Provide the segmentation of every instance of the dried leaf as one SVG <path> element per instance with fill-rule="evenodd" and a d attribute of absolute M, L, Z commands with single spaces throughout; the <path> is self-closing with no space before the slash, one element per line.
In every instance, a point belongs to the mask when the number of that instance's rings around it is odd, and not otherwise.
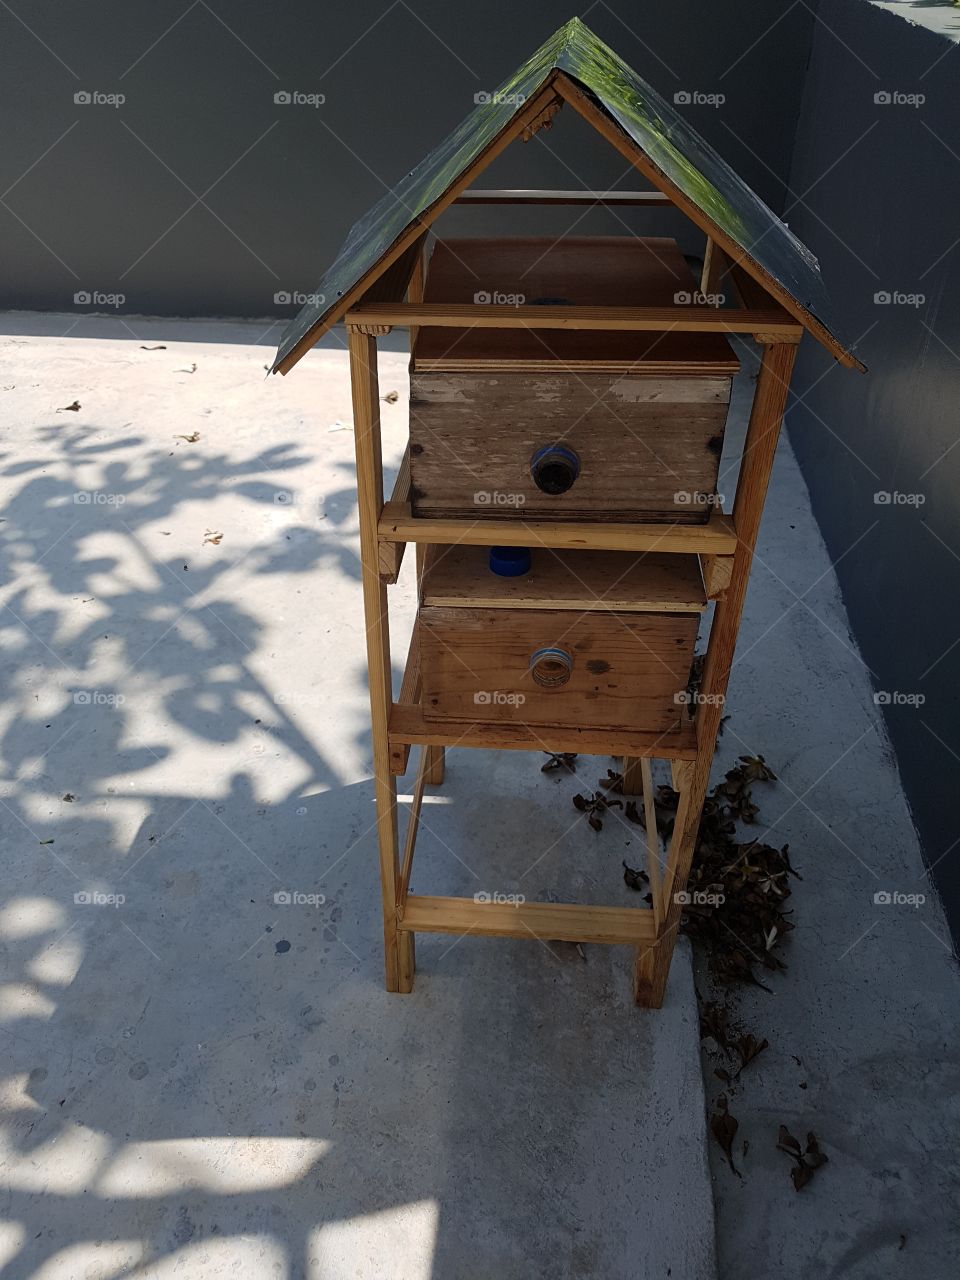
<path fill-rule="evenodd" d="M 622 785 L 623 779 L 622 774 L 611 769 L 607 769 L 606 777 L 598 781 L 599 787 L 605 790 L 622 793 Z"/>
<path fill-rule="evenodd" d="M 188 443 L 196 443 L 201 439 L 199 431 L 195 431 L 188 435 L 184 434 L 180 434 L 176 437 L 184 440 Z"/>
<path fill-rule="evenodd" d="M 778 1131 L 777 1148 L 799 1159 L 802 1154 L 802 1149 L 799 1142 L 789 1131 L 785 1126 L 781 1124 Z"/>
<path fill-rule="evenodd" d="M 399 392 L 392 390 L 382 397 L 384 401 L 389 404 L 394 404 L 398 402 L 399 398 Z"/>
<path fill-rule="evenodd" d="M 576 753 L 548 753 L 549 758 L 541 767 L 541 772 L 563 771 L 574 773 L 576 769 Z"/>
<path fill-rule="evenodd" d="M 210 544 L 215 545 L 219 545 L 221 542 L 224 535 L 222 532 L 216 532 L 207 530 L 202 545 Z"/>
<path fill-rule="evenodd" d="M 75 400 L 70 404 L 57 409 L 56 412 L 69 411 L 78 412 L 81 408 L 81 403 L 77 400 Z"/>
<path fill-rule="evenodd" d="M 710 1126 L 711 1132 L 723 1151 L 729 1165 L 733 1172 L 739 1177 L 741 1176 L 734 1163 L 732 1151 L 732 1145 L 739 1126 L 737 1120 L 729 1111 L 726 1097 L 722 1094 L 718 1101 L 718 1112 L 710 1117 Z"/>
<path fill-rule="evenodd" d="M 797 1164 L 791 1170 L 791 1176 L 796 1190 L 799 1191 L 813 1179 L 813 1170 L 805 1164 Z"/>
<path fill-rule="evenodd" d="M 140 349 L 147 351 L 166 350 L 166 346 L 162 344 L 151 346 L 141 345 Z"/>
<path fill-rule="evenodd" d="M 67 792 L 62 796 L 62 802 L 72 803 L 76 798 L 74 794 Z"/>
<path fill-rule="evenodd" d="M 643 892 L 649 882 L 649 878 L 646 872 L 640 869 L 632 868 L 623 860 L 624 876 L 623 874 L 624 883 L 630 888 L 639 892 Z"/>
<path fill-rule="evenodd" d="M 627 819 L 634 823 L 645 827 L 645 821 L 643 816 L 637 807 L 636 801 L 632 800 L 628 800 L 625 807 L 625 815 Z"/>
<path fill-rule="evenodd" d="M 194 361 L 189 368 L 182 368 L 175 371 L 182 372 L 192 374 L 197 370 L 197 365 Z"/>
<path fill-rule="evenodd" d="M 764 1050 L 769 1047 L 766 1039 L 758 1041 L 752 1033 L 746 1033 L 733 1042 L 732 1047 L 739 1056 L 741 1063 L 737 1075 Z"/>

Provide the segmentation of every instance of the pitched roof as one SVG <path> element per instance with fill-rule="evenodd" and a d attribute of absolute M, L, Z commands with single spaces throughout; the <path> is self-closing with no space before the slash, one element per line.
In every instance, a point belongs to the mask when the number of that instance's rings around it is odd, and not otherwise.
<path fill-rule="evenodd" d="M 486 102 L 480 103 L 452 133 L 356 223 L 316 290 L 317 302 L 304 307 L 285 329 L 272 370 L 285 372 L 340 318 L 495 155 L 545 94 L 557 91 L 638 165 L 641 170 L 843 363 L 863 368 L 834 332 L 827 295 L 816 258 L 675 109 L 576 17 L 560 28 Z"/>

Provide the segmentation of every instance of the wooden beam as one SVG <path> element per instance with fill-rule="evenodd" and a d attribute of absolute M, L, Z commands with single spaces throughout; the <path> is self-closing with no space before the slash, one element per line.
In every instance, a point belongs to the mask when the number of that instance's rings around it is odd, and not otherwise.
<path fill-rule="evenodd" d="M 700 561 L 701 571 L 706 594 L 709 599 L 720 599 L 730 584 L 733 568 L 733 555 L 718 556 L 714 555 L 700 555 Z"/>
<path fill-rule="evenodd" d="M 397 582 L 406 546 L 406 542 L 389 542 L 378 540 L 378 562 L 381 581 L 386 584 L 393 584 Z M 409 442 L 398 470 L 391 496 L 391 502 L 404 504 L 409 502 L 411 489 Z"/>
<path fill-rule="evenodd" d="M 448 544 L 541 546 L 568 549 L 625 550 L 639 552 L 691 553 L 721 555 L 732 554 L 736 547 L 736 539 L 731 518 L 718 511 L 711 512 L 709 519 L 702 525 L 587 523 L 484 518 L 472 522 L 467 519 L 439 519 L 413 517 L 409 504 L 385 504 L 379 526 L 379 537 L 385 541 Z"/>
<path fill-rule="evenodd" d="M 480 902 L 467 898 L 409 895 L 397 925 L 401 931 L 434 932 L 452 934 L 518 938 L 613 944 L 638 944 L 651 941 L 655 935 L 653 912 L 647 908 L 625 908 L 530 902 L 517 903 L 485 901 Z"/>
<path fill-rule="evenodd" d="M 361 303 L 351 309 L 344 320 L 348 327 L 379 328 L 397 326 L 460 328 L 555 329 L 659 332 L 766 333 L 785 341 L 802 336 L 802 326 L 775 305 L 759 310 L 680 306 L 662 307 L 602 307 L 598 306 L 530 305 L 517 306 L 468 303 L 409 303 L 387 304 Z"/>
<path fill-rule="evenodd" d="M 642 206 L 671 205 L 669 198 L 659 190 L 641 191 L 538 190 L 531 189 L 469 189 L 458 196 L 456 203 L 476 205 L 491 205 L 514 204 L 518 205 L 629 206 Z"/>
<path fill-rule="evenodd" d="M 419 704 L 421 695 L 421 678 L 419 632 L 418 626 L 415 622 L 412 631 L 397 705 L 406 706 Z M 393 775 L 403 775 L 407 770 L 411 743 L 398 743 L 390 742 L 390 770 Z"/>
<path fill-rule="evenodd" d="M 640 760 L 644 809 L 644 820 L 647 850 L 647 868 L 651 892 L 655 925 L 658 932 L 663 914 L 662 893 L 663 870 L 660 859 L 660 842 L 657 826 L 651 760 L 646 758 Z"/>
<path fill-rule="evenodd" d="M 702 809 L 708 787 L 715 746 L 749 580 L 750 570 L 797 350 L 793 344 L 777 344 L 764 349 L 743 449 L 733 516 L 738 538 L 730 585 L 716 607 L 705 660 L 696 721 L 699 750 L 682 789 L 671 840 L 663 891 L 664 913 L 658 944 L 639 952 L 634 980 L 637 1003 L 659 1008 L 663 1001 L 673 948 L 683 909 L 675 894 L 686 886 L 697 840 Z"/>
<path fill-rule="evenodd" d="M 397 703 L 393 705 L 389 722 L 392 753 L 401 744 L 448 746 L 489 749 L 574 753 L 693 760 L 696 756 L 695 722 L 684 715 L 677 729 L 658 733 L 623 729 L 615 730 L 444 720 L 432 720 L 424 716 L 422 706 Z"/>
<path fill-rule="evenodd" d="M 404 904 L 407 898 L 411 874 L 416 841 L 429 765 L 430 748 L 422 747 L 405 836 L 403 854 L 398 883 L 397 901 L 399 914 L 402 914 Z"/>

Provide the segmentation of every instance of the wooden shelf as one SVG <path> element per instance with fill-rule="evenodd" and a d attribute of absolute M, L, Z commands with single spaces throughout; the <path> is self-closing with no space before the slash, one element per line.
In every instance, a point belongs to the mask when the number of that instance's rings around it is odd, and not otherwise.
<path fill-rule="evenodd" d="M 699 525 L 533 521 L 497 518 L 459 519 L 413 517 L 409 503 L 386 502 L 378 526 L 378 537 L 384 541 L 444 544 L 541 546 L 553 548 L 719 555 L 732 555 L 736 549 L 737 538 L 731 517 L 714 511 L 706 523 Z"/>
<path fill-rule="evenodd" d="M 533 549 L 531 569 L 518 577 L 501 577 L 489 571 L 487 550 L 477 545 L 432 546 L 427 550 L 422 590 L 422 604 L 446 607 L 492 608 L 669 613 L 704 611 L 706 599 L 697 557 L 653 553 L 634 558 L 629 552 Z"/>
<path fill-rule="evenodd" d="M 569 727 L 526 726 L 521 724 L 481 724 L 459 721 L 438 721 L 425 718 L 421 706 L 396 703 L 392 707 L 387 728 L 392 756 L 400 757 L 399 748 L 414 744 L 485 749 L 563 752 L 677 760 L 696 760 L 696 726 L 683 707 L 679 727 L 674 731 L 659 733 L 604 729 L 581 729 Z"/>
<path fill-rule="evenodd" d="M 520 903 L 478 902 L 473 899 L 409 894 L 398 920 L 400 931 L 522 938 L 634 945 L 653 944 L 656 940 L 654 912 L 647 907 L 627 908 L 529 902 Z"/>

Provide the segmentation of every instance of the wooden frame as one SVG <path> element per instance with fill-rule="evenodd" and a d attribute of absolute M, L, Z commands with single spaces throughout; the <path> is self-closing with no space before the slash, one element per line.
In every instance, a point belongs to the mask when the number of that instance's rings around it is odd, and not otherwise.
<path fill-rule="evenodd" d="M 360 303 L 347 313 L 356 446 L 362 565 L 367 638 L 385 949 L 385 978 L 388 991 L 411 991 L 417 931 L 628 944 L 636 948 L 634 991 L 637 1004 L 661 1006 L 682 909 L 681 893 L 690 870 L 767 487 L 801 328 L 774 305 L 758 308 L 754 299 L 741 313 L 683 309 L 670 323 L 691 331 L 713 319 L 729 331 L 761 334 L 763 349 L 732 515 L 715 512 L 704 526 L 622 525 L 525 521 L 415 519 L 409 510 L 409 458 L 405 455 L 390 502 L 383 499 L 375 335 L 397 323 L 423 325 L 464 323 L 462 309 L 423 306 L 421 277 L 410 285 L 411 302 Z M 398 702 L 392 701 L 386 583 L 395 581 L 406 542 L 416 543 L 418 575 L 422 577 L 426 545 L 456 542 L 490 545 L 506 540 L 513 544 L 699 554 L 707 594 L 718 599 L 706 655 L 700 701 L 695 718 L 666 734 L 447 722 L 425 719 L 420 706 L 420 640 L 415 625 Z M 567 751 L 622 755 L 626 790 L 643 792 L 653 908 L 623 908 L 547 903 L 508 905 L 409 893 L 419 814 L 426 786 L 443 781 L 443 748 L 450 746 Z M 553 327 L 553 309 L 576 328 L 628 326 L 639 329 L 665 323 L 641 308 L 624 315 L 610 314 L 617 309 L 535 307 L 537 327 Z M 651 759 L 668 759 L 680 802 L 664 864 L 656 835 Z M 411 745 L 421 745 L 420 759 L 402 857 L 398 840 L 396 775 L 405 771 Z M 468 308 L 472 324 L 527 323 L 517 309 Z"/>

